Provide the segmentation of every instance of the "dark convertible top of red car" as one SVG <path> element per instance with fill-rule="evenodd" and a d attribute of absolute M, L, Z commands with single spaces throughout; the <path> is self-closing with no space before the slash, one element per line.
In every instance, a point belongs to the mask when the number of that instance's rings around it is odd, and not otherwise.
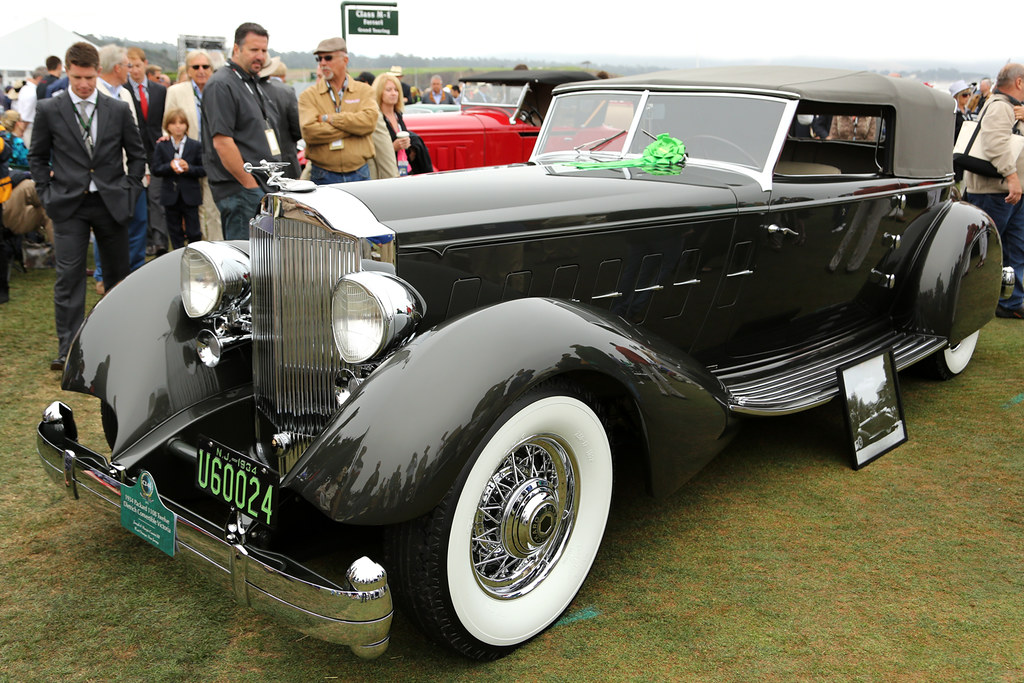
<path fill-rule="evenodd" d="M 503 70 L 463 76 L 460 80 L 466 82 L 485 82 L 498 84 L 519 85 L 526 83 L 535 83 L 553 85 L 572 82 L 594 80 L 593 74 L 585 71 L 561 70 Z"/>

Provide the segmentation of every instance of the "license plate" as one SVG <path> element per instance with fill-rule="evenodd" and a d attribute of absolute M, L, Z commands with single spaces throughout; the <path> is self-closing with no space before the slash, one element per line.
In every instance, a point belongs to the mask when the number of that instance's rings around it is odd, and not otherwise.
<path fill-rule="evenodd" d="M 269 527 L 275 527 L 280 478 L 278 473 L 265 465 L 241 453 L 201 435 L 199 439 L 195 484 L 199 489 Z"/>

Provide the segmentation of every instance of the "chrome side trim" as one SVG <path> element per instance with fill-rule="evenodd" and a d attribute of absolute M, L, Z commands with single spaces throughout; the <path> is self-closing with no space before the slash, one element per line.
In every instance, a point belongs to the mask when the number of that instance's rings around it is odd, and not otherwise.
<path fill-rule="evenodd" d="M 355 654 L 363 658 L 377 657 L 387 649 L 393 610 L 385 569 L 365 557 L 354 562 L 347 571 L 348 586 L 335 584 L 287 557 L 245 546 L 243 541 L 229 542 L 216 525 L 161 495 L 163 503 L 177 515 L 176 549 L 175 558 L 190 564 L 234 594 L 239 603 L 253 608 L 299 631 L 324 640 L 350 646 Z M 107 464 L 104 457 L 68 439 L 65 434 L 74 430 L 73 417 L 68 409 L 62 421 L 42 421 L 37 428 L 37 450 L 43 469 L 54 482 L 64 488 L 68 498 L 77 498 L 111 515 L 120 516 L 121 474 Z"/>
<path fill-rule="evenodd" d="M 798 370 L 792 370 L 795 358 L 785 359 L 776 358 L 765 361 L 760 372 L 757 367 L 727 368 L 713 370 L 729 391 L 732 397 L 729 408 L 732 413 L 764 416 L 794 413 L 821 405 L 832 399 L 839 391 L 836 368 L 876 352 L 880 353 L 889 348 L 893 350 L 897 368 L 901 370 L 947 346 L 946 339 L 927 335 L 913 335 L 902 333 L 894 333 L 868 344 L 839 348 L 817 360 L 802 358 Z"/>

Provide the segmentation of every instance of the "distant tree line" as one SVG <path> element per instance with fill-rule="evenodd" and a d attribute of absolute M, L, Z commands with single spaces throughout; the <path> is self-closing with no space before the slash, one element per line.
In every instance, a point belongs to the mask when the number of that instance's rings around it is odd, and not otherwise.
<path fill-rule="evenodd" d="M 424 57 L 400 53 L 375 57 L 365 57 L 356 52 L 351 52 L 350 69 L 357 73 L 361 71 L 380 71 L 400 64 L 404 70 L 424 70 L 442 73 L 457 70 L 491 70 L 510 69 L 518 63 L 525 63 L 531 68 L 580 68 L 593 72 L 604 70 L 614 75 L 627 75 L 651 72 L 678 67 L 662 65 L 614 64 L 588 61 L 572 63 L 533 59 L 525 57 L 517 59 L 484 57 Z M 124 46 L 135 45 L 145 50 L 150 63 L 158 65 L 171 76 L 178 70 L 176 45 L 163 42 L 137 41 L 114 37 L 83 34 L 86 39 L 98 45 L 115 44 Z M 962 78 L 969 82 L 976 82 L 985 77 L 994 78 L 995 74 L 982 74 L 945 67 L 895 71 L 905 77 L 926 82 L 953 82 Z M 290 69 L 308 69 L 315 72 L 316 65 L 311 52 L 276 52 L 271 41 L 271 55 L 280 57 Z M 706 60 L 706 66 L 725 65 L 724 61 Z M 876 70 L 881 73 L 890 73 L 894 70 Z M 841 68 L 858 68 L 849 64 Z M 231 51 L 226 47 L 224 52 L 229 56 Z M 230 35 L 225 38 L 230 43 Z"/>
<path fill-rule="evenodd" d="M 380 71 L 399 64 L 406 70 L 418 69 L 441 71 L 449 71 L 456 66 L 460 69 L 485 70 L 510 69 L 519 63 L 525 63 L 531 68 L 582 68 L 592 72 L 601 69 L 620 75 L 649 72 L 665 68 L 656 66 L 620 66 L 587 62 L 574 64 L 524 58 L 517 59 L 480 57 L 422 57 L 400 53 L 375 57 L 365 57 L 354 51 L 350 56 L 350 68 L 357 73 L 361 71 Z M 159 66 L 169 74 L 175 74 L 178 68 L 176 45 L 163 42 L 137 41 L 116 37 L 83 34 L 84 38 L 98 45 L 112 44 L 141 47 L 146 53 L 148 61 Z M 281 58 L 290 69 L 308 69 L 315 72 L 316 64 L 311 52 L 279 52 L 274 50 L 272 40 L 270 54 Z M 225 54 L 230 56 L 230 49 L 225 46 Z"/>

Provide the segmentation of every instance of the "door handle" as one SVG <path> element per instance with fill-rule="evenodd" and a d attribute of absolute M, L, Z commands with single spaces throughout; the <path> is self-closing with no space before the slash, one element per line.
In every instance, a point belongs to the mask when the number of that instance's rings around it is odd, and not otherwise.
<path fill-rule="evenodd" d="M 767 233 L 771 235 L 771 234 L 794 235 L 794 236 L 799 235 L 799 233 L 789 228 L 773 224 L 766 226 Z"/>

